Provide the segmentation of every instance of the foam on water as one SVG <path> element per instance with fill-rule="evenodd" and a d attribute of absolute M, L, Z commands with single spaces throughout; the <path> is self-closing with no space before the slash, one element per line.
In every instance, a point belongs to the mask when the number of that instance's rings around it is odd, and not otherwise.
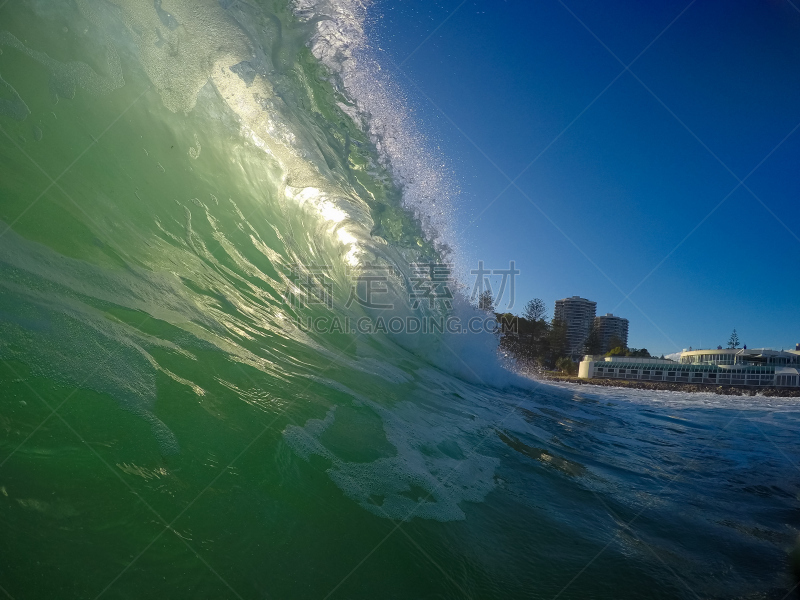
<path fill-rule="evenodd" d="M 103 76 L 99 75 L 85 63 L 78 61 L 73 61 L 62 63 L 50 57 L 45 53 L 29 48 L 8 31 L 0 31 L 0 45 L 14 48 L 44 66 L 50 72 L 50 89 L 56 98 L 73 99 L 77 86 L 92 94 L 107 94 L 124 85 L 120 60 L 115 47 L 109 42 L 105 43 L 107 75 Z"/>
<path fill-rule="evenodd" d="M 389 409 L 364 397 L 358 397 L 345 417 L 341 405 L 332 407 L 323 419 L 309 419 L 304 426 L 288 425 L 284 432 L 284 439 L 297 454 L 307 460 L 313 455 L 329 461 L 328 475 L 345 495 L 376 516 L 396 520 L 406 520 L 416 517 L 441 521 L 461 520 L 465 518 L 461 502 L 481 502 L 495 487 L 495 469 L 499 462 L 497 458 L 480 454 L 464 443 L 470 435 L 481 432 L 485 425 L 466 415 L 462 416 L 438 414 L 436 420 L 425 417 L 414 402 L 404 402 Z M 345 436 L 367 436 L 363 427 L 348 423 L 357 412 L 370 412 L 379 417 L 382 431 L 366 437 L 365 446 L 376 448 L 388 443 L 392 454 L 372 460 L 355 461 L 342 459 L 329 445 L 343 445 Z M 322 437 L 333 430 L 336 425 L 341 430 L 326 440 Z"/>
<path fill-rule="evenodd" d="M 10 97 L 4 98 L 0 98 L 0 115 L 6 115 L 17 121 L 23 121 L 30 114 L 30 110 L 14 88 L 0 76 L 0 87 L 5 91 L 5 95 Z"/>

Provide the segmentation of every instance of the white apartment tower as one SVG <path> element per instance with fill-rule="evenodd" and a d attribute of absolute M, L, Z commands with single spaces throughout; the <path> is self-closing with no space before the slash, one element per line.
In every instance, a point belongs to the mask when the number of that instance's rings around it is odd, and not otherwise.
<path fill-rule="evenodd" d="M 584 345 L 594 323 L 596 312 L 596 302 L 577 296 L 555 301 L 554 319 L 562 321 L 566 324 L 567 336 L 567 341 L 570 353 L 574 356 L 583 354 Z"/>
<path fill-rule="evenodd" d="M 616 316 L 608 312 L 606 315 L 599 316 L 594 319 L 594 327 L 597 329 L 601 347 L 601 353 L 605 353 L 612 349 L 609 342 L 613 336 L 621 340 L 623 347 L 627 347 L 629 323 L 627 319 Z"/>

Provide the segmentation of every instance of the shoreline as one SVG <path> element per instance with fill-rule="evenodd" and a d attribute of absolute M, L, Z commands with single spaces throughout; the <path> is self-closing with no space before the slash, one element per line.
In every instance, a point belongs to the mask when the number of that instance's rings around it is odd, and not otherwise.
<path fill-rule="evenodd" d="M 592 385 L 596 386 L 664 391 L 675 391 L 693 393 L 715 393 L 719 395 L 742 396 L 789 397 L 795 397 L 800 398 L 800 389 L 791 389 L 772 387 L 764 387 L 756 388 L 741 386 L 720 386 L 672 382 L 645 381 L 616 379 L 584 379 L 574 376 L 543 375 L 537 378 L 543 381 L 563 382 L 581 385 Z"/>

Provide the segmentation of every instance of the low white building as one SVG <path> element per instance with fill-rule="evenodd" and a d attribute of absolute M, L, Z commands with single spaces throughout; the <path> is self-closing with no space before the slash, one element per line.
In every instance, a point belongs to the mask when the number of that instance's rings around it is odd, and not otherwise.
<path fill-rule="evenodd" d="M 579 367 L 579 378 L 599 378 L 692 383 L 711 385 L 732 385 L 758 387 L 776 386 L 783 387 L 800 387 L 800 351 L 778 351 L 763 349 L 743 350 L 739 349 L 725 350 L 685 350 L 678 361 L 644 358 L 610 357 L 585 356 Z"/>
<path fill-rule="evenodd" d="M 768 349 L 712 349 L 710 350 L 684 350 L 681 354 L 679 361 L 682 364 L 741 365 L 753 365 L 800 366 L 800 351 L 779 351 Z"/>

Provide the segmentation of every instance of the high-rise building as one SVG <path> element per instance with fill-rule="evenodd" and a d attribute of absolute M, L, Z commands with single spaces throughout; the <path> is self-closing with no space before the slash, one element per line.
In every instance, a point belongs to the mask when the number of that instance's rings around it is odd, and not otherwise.
<path fill-rule="evenodd" d="M 614 337 L 619 339 L 623 347 L 627 347 L 628 338 L 629 322 L 627 319 L 616 316 L 608 312 L 606 315 L 599 316 L 594 319 L 594 326 L 596 329 L 601 349 L 601 353 L 605 353 L 612 349 L 610 342 Z"/>
<path fill-rule="evenodd" d="M 566 326 L 566 335 L 569 352 L 574 356 L 579 356 L 583 354 L 584 344 L 591 330 L 596 314 L 596 302 L 576 296 L 555 301 L 554 319 L 564 322 Z"/>

